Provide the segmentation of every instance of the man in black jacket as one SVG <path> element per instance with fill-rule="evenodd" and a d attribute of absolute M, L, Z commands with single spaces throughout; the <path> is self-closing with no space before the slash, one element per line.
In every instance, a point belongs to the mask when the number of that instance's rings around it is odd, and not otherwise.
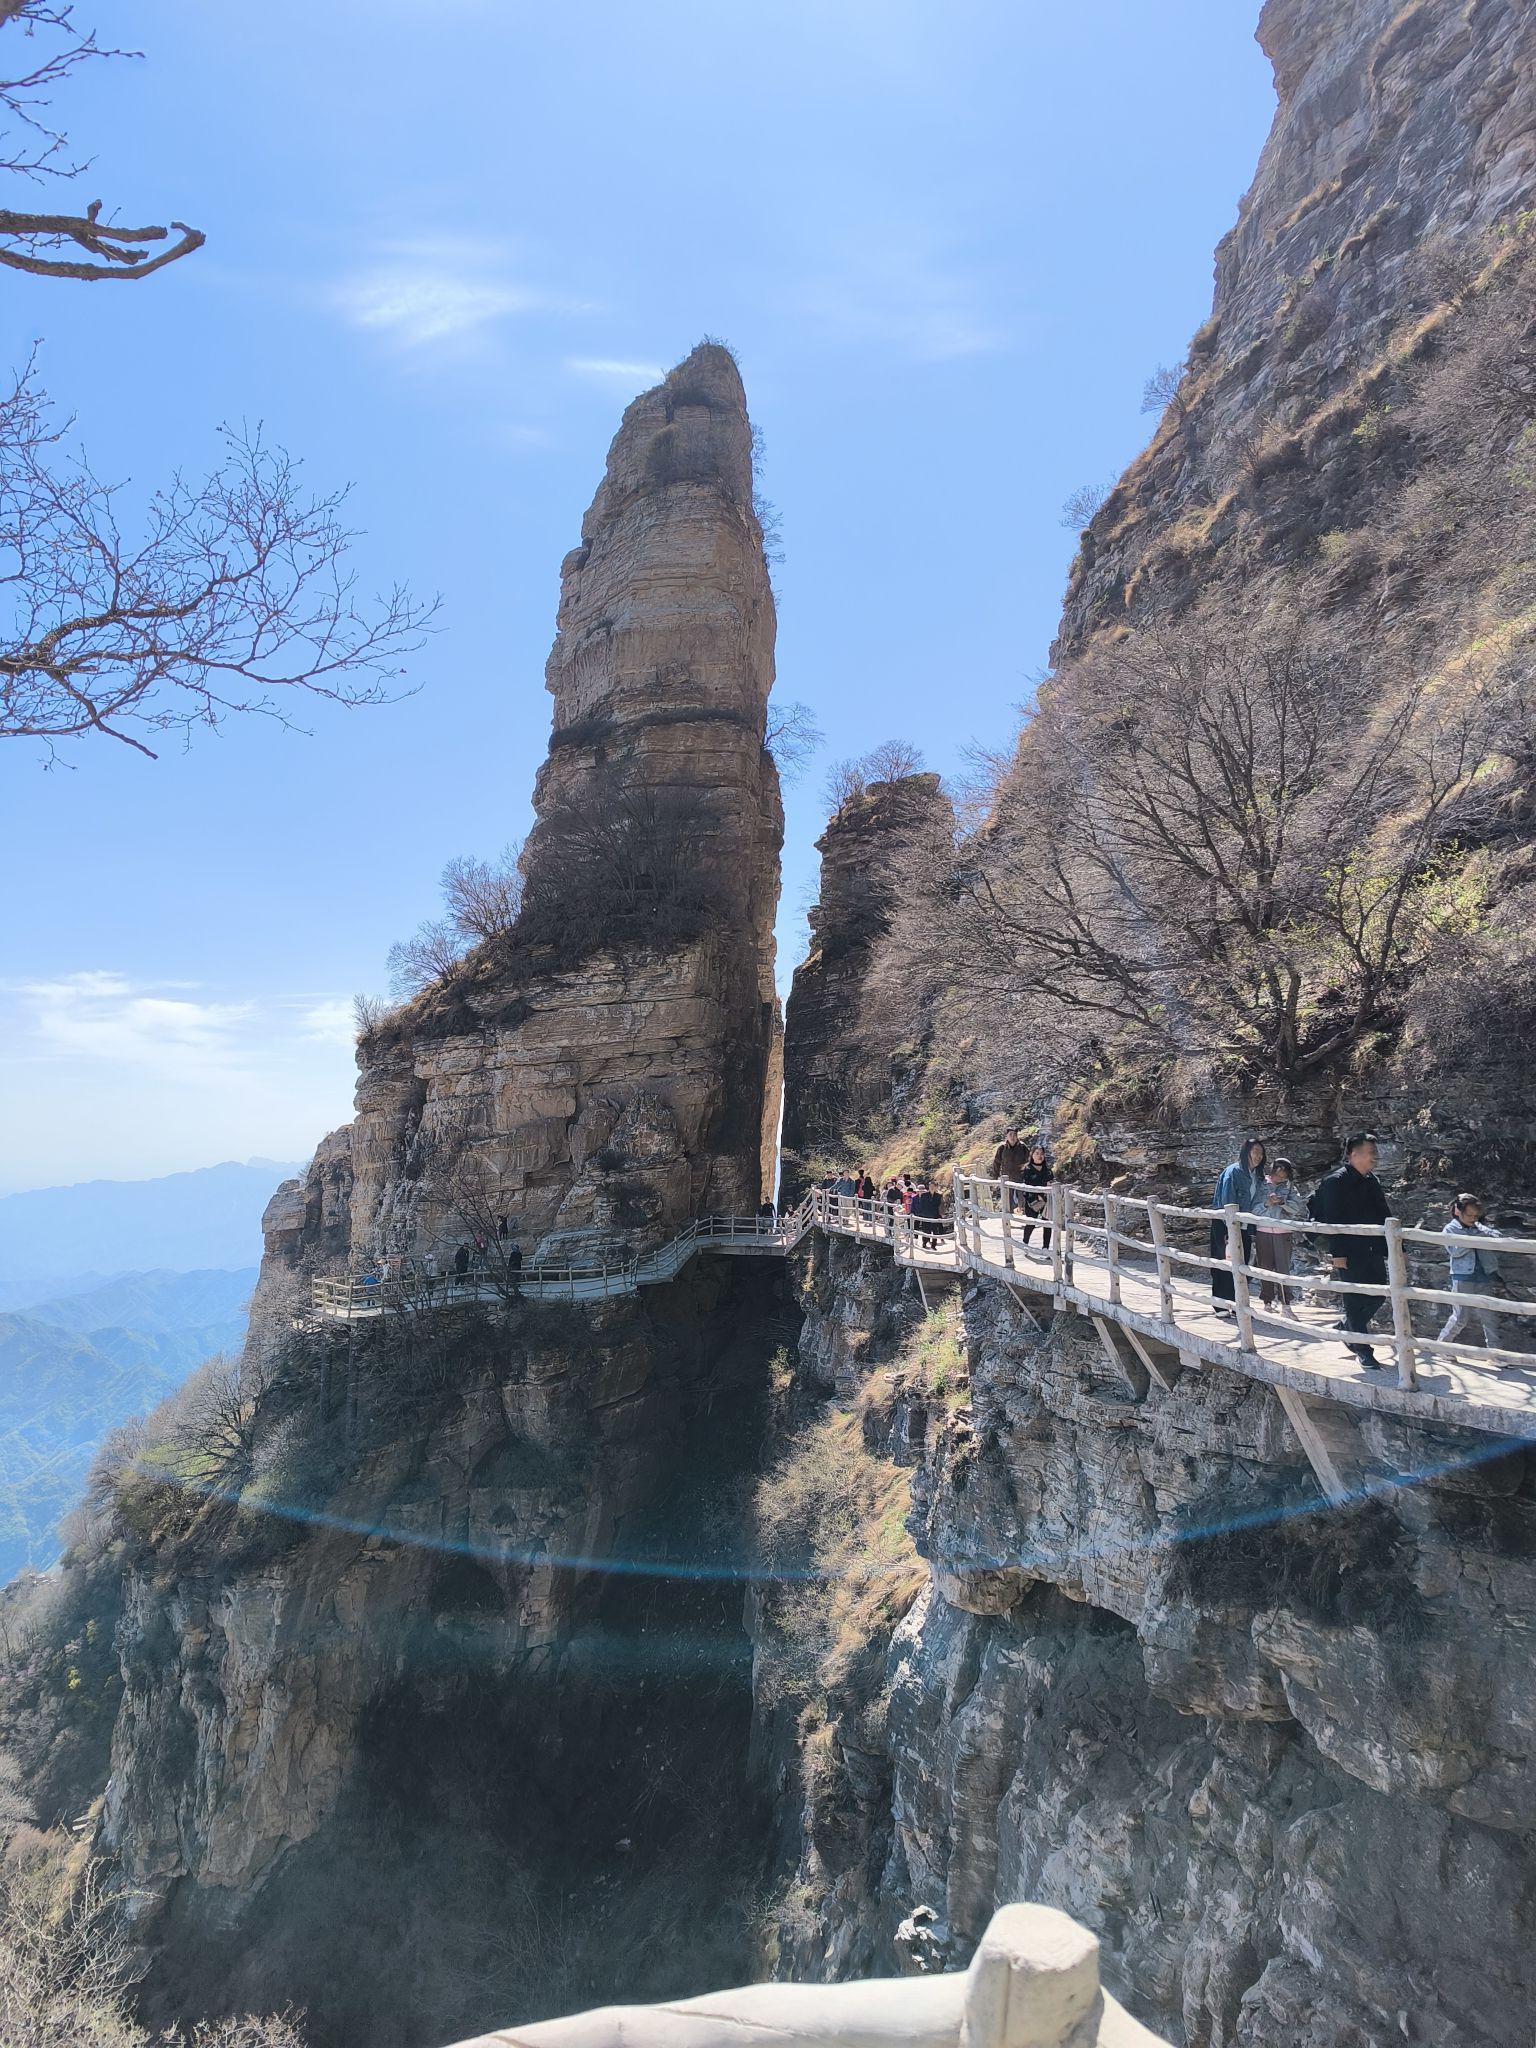
<path fill-rule="evenodd" d="M 1385 1194 L 1374 1171 L 1380 1154 L 1373 1134 L 1357 1133 L 1346 1140 L 1344 1163 L 1320 1181 L 1308 1204 L 1310 1215 L 1323 1224 L 1384 1224 L 1390 1212 Z M 1387 1281 L 1386 1247 L 1383 1238 L 1337 1235 L 1326 1240 L 1334 1278 L 1384 1287 Z M 1341 1305 L 1343 1328 L 1368 1340 L 1370 1324 L 1385 1297 L 1369 1294 L 1344 1293 L 1337 1297 Z M 1369 1343 L 1345 1341 L 1364 1369 L 1379 1364 Z"/>

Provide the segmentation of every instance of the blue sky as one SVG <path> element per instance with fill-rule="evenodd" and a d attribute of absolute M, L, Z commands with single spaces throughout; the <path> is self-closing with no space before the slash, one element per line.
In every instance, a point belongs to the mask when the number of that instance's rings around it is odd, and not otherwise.
<path fill-rule="evenodd" d="M 893 735 L 916 741 L 939 771 L 958 769 L 967 739 L 1003 740 L 1047 655 L 1074 542 L 1058 515 L 1075 485 L 1112 479 L 1147 436 L 1141 383 L 1180 350 L 1209 308 L 1212 248 L 1233 219 L 1273 111 L 1270 78 L 1245 0 L 925 0 L 591 0 L 579 9 L 501 0 L 273 0 L 259 9 L 147 0 L 101 19 L 146 56 L 77 77 L 55 109 L 96 161 L 76 196 L 204 228 L 208 247 L 155 279 L 114 290 L 12 279 L 3 287 L 9 357 L 40 338 L 43 379 L 72 412 L 97 469 L 141 483 L 210 464 L 221 420 L 261 420 L 323 486 L 351 480 L 363 579 L 443 593 L 442 629 L 412 666 L 417 695 L 383 710 L 304 706 L 308 737 L 247 719 L 156 761 L 91 743 L 45 774 L 24 741 L 0 755 L 8 886 L 0 956 L 2 1191 L 102 1175 L 137 1178 L 251 1153 L 297 1158 L 350 1111 L 350 995 L 383 988 L 386 949 L 436 908 L 436 876 L 452 854 L 493 851 L 523 831 L 550 715 L 542 680 L 559 579 L 623 404 L 707 331 L 735 345 L 767 449 L 761 486 L 781 511 L 779 693 L 811 704 L 828 737 L 823 757 L 788 797 L 782 978 L 801 952 L 826 764 Z"/>

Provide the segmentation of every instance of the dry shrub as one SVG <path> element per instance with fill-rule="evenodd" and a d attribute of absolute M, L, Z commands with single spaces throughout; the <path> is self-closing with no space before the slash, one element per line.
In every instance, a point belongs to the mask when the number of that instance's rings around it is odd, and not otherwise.
<path fill-rule="evenodd" d="M 763 1558 L 781 1574 L 769 1606 L 780 1655 L 775 1661 L 782 1693 L 807 1699 L 843 1687 L 872 1649 L 880 1652 L 926 1580 L 926 1570 L 905 1524 L 910 1501 L 907 1473 L 867 1447 L 858 1411 L 832 1405 L 796 1435 L 783 1459 L 760 1481 L 755 1502 L 756 1525 Z"/>
<path fill-rule="evenodd" d="M 0 1862 L 0 2042 L 7 2048 L 150 2048 L 156 2039 L 167 2048 L 305 2048 L 292 2015 L 242 2016 L 197 2023 L 153 2038 L 132 2018 L 131 1999 L 143 1962 L 130 1939 L 124 1915 L 127 1895 L 111 1886 L 104 1864 L 91 1859 L 84 1846 L 61 1831 L 42 1831 L 23 1825 L 14 1829 Z"/>

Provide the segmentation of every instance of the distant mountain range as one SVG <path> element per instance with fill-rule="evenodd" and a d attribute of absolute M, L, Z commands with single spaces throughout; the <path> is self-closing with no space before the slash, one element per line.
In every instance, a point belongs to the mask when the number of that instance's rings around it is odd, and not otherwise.
<path fill-rule="evenodd" d="M 0 1584 L 26 1566 L 45 1568 L 58 1554 L 57 1523 L 79 1498 L 96 1449 L 113 1426 L 158 1404 L 204 1357 L 241 1346 L 261 1248 L 260 1216 L 276 1185 L 298 1167 L 254 1159 L 138 1182 L 97 1181 L 0 1197 Z"/>
<path fill-rule="evenodd" d="M 26 1565 L 42 1569 L 58 1555 L 57 1523 L 79 1498 L 95 1452 L 111 1428 L 163 1400 L 207 1355 L 237 1348 L 244 1340 L 247 1302 L 257 1279 L 256 1267 L 235 1271 L 161 1272 L 124 1276 L 83 1292 L 33 1304 L 25 1314 L 0 1312 L 0 1584 Z"/>
<path fill-rule="evenodd" d="M 301 1171 L 298 1166 L 257 1159 L 139 1181 L 94 1181 L 0 1197 L 0 1308 L 20 1309 L 44 1294 L 79 1291 L 99 1277 L 162 1270 L 245 1269 L 260 1259 L 260 1214 L 280 1181 Z"/>

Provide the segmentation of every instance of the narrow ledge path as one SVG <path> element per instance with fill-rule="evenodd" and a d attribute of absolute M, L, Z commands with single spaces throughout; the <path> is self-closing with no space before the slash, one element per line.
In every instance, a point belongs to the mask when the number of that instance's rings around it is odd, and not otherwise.
<path fill-rule="evenodd" d="M 1229 1244 L 1240 1248 L 1246 1218 L 1233 1211 L 1186 1208 L 1054 1185 L 1044 1217 L 1025 1214 L 1022 1203 L 1039 1191 L 956 1173 L 952 1219 L 914 1218 L 888 1205 L 815 1190 L 781 1219 L 702 1217 L 654 1253 L 613 1266 L 533 1267 L 504 1279 L 474 1272 L 462 1277 L 419 1273 L 314 1279 L 312 1313 L 319 1320 L 348 1322 L 516 1297 L 576 1303 L 596 1302 L 671 1282 L 696 1256 L 785 1257 L 815 1229 L 889 1250 L 898 1264 L 916 1270 L 925 1302 L 966 1275 L 985 1277 L 1057 1308 L 1077 1310 L 1093 1322 L 1112 1363 L 1137 1395 L 1153 1382 L 1170 1389 L 1179 1371 L 1209 1362 L 1275 1387 L 1327 1491 L 1341 1497 L 1345 1488 L 1307 1401 L 1322 1401 L 1514 1439 L 1536 1440 L 1536 1355 L 1483 1345 L 1448 1343 L 1413 1329 L 1413 1306 L 1422 1303 L 1444 1315 L 1453 1298 L 1447 1289 L 1409 1281 L 1405 1246 L 1445 1248 L 1444 1234 L 1401 1227 L 1293 1225 L 1296 1235 L 1385 1236 L 1390 1280 L 1378 1288 L 1298 1274 L 1290 1282 L 1291 1313 L 1283 1317 L 1258 1299 L 1259 1274 L 1241 1255 L 1215 1260 L 1176 1241 L 1192 1225 L 1227 1222 Z M 1368 1339 L 1391 1354 L 1391 1364 L 1366 1370 L 1347 1347 L 1326 1297 L 1344 1292 L 1376 1294 L 1391 1312 L 1389 1326 Z M 1500 1297 L 1485 1304 L 1503 1318 L 1536 1318 L 1536 1301 Z M 1536 1255 L 1536 1240 L 1501 1237 L 1482 1241 L 1502 1255 Z M 1211 1296 L 1211 1269 L 1230 1274 L 1234 1300 L 1224 1314 Z M 1148 1227 L 1145 1241 L 1128 1228 L 1139 1218 Z M 1454 1297 L 1475 1308 L 1480 1296 Z"/>

